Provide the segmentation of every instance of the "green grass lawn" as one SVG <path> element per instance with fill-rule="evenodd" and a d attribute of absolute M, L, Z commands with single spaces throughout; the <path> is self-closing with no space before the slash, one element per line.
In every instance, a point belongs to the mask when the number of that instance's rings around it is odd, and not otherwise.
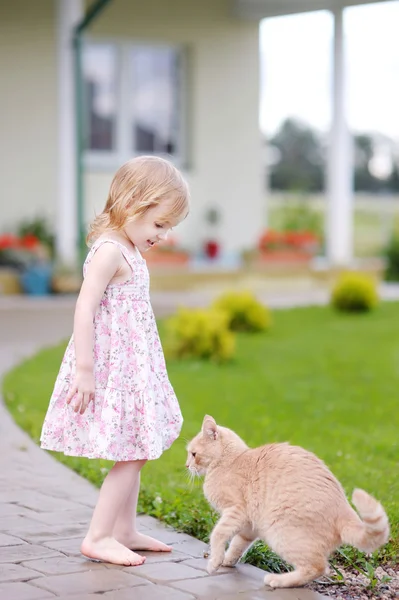
<path fill-rule="evenodd" d="M 340 315 L 327 308 L 310 308 L 274 312 L 272 330 L 265 334 L 241 334 L 238 339 L 236 359 L 230 365 L 220 365 L 192 360 L 168 362 L 168 371 L 180 402 L 185 420 L 182 436 L 162 458 L 146 465 L 143 473 L 140 508 L 205 540 L 214 521 L 214 516 L 203 499 L 200 483 L 190 487 L 185 470 L 185 444 L 199 429 L 205 412 L 213 415 L 219 423 L 234 429 L 252 446 L 287 440 L 317 453 L 340 479 L 349 495 L 355 487 L 362 487 L 381 500 L 389 514 L 392 528 L 392 542 L 377 558 L 398 561 L 399 539 L 399 480 L 398 476 L 399 426 L 398 394 L 399 383 L 399 303 L 383 304 L 372 314 L 356 315 Z M 9 372 L 4 379 L 4 395 L 9 408 L 18 423 L 37 441 L 65 344 L 46 350 Z M 99 486 L 109 462 L 56 456 Z M 164 326 L 160 323 L 161 338 Z"/>

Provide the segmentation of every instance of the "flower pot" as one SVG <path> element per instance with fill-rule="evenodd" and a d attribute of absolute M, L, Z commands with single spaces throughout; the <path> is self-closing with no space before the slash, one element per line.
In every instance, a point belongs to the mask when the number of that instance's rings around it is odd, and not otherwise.
<path fill-rule="evenodd" d="M 189 261 L 189 257 L 188 253 L 181 251 L 175 251 L 171 252 L 159 250 L 149 250 L 144 256 L 147 264 L 152 265 L 186 265 Z"/>
<path fill-rule="evenodd" d="M 40 264 L 27 267 L 21 276 L 21 284 L 24 292 L 30 295 L 41 296 L 49 294 L 51 289 L 51 284 L 52 270 L 50 265 L 44 264 Z"/>
<path fill-rule="evenodd" d="M 263 263 L 306 263 L 311 261 L 313 256 L 311 253 L 299 250 L 277 250 L 264 250 L 259 253 L 259 261 Z"/>
<path fill-rule="evenodd" d="M 81 286 L 82 280 L 81 276 L 76 273 L 59 273 L 52 276 L 51 286 L 54 293 L 63 294 L 73 294 L 79 292 Z"/>
<path fill-rule="evenodd" d="M 10 267 L 0 265 L 0 295 L 5 294 L 20 294 L 22 290 L 20 280 L 20 274 L 18 270 Z"/>

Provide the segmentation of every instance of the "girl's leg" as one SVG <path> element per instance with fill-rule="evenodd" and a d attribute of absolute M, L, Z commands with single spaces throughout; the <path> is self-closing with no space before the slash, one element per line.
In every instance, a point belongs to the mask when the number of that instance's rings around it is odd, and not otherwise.
<path fill-rule="evenodd" d="M 88 532 L 82 544 L 81 553 L 90 558 L 116 564 L 129 565 L 141 565 L 146 559 L 133 552 L 114 538 L 113 532 L 118 515 L 128 498 L 139 476 L 140 470 L 146 461 L 128 461 L 115 463 L 105 479 L 101 488 L 98 501 L 94 511 Z"/>
<path fill-rule="evenodd" d="M 145 550 L 159 552 L 167 552 L 172 550 L 171 547 L 151 537 L 138 532 L 136 528 L 136 518 L 137 506 L 140 483 L 140 474 L 138 474 L 126 503 L 122 507 L 118 515 L 113 532 L 114 538 L 127 547 L 133 550 Z"/>

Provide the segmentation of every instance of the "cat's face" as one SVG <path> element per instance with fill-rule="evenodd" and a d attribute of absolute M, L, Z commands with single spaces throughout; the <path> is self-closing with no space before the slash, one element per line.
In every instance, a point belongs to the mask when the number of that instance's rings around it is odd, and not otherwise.
<path fill-rule="evenodd" d="M 188 456 L 187 457 L 186 466 L 192 475 L 200 476 L 205 475 L 209 465 L 221 455 L 223 451 L 222 442 L 220 438 L 220 431 L 213 418 L 208 416 L 205 416 L 201 432 L 191 440 L 187 447 Z"/>

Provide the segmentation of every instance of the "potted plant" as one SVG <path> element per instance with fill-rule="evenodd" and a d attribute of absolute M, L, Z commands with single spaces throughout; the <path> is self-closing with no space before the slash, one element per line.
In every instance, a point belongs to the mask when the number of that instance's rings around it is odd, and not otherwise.
<path fill-rule="evenodd" d="M 280 262 L 308 262 L 317 253 L 320 242 L 319 237 L 311 231 L 283 231 L 267 230 L 261 236 L 258 243 L 259 255 L 261 262 L 279 261 Z"/>
<path fill-rule="evenodd" d="M 0 237 L 0 265 L 6 265 L 14 270 L 18 275 L 20 284 L 25 293 L 35 295 L 44 295 L 50 292 L 50 286 L 52 269 L 49 249 L 37 237 L 32 234 L 28 234 L 20 236 L 8 233 Z"/>
<path fill-rule="evenodd" d="M 21 293 L 20 273 L 19 264 L 16 263 L 15 259 L 12 255 L 11 249 L 15 246 L 16 240 L 16 236 L 7 233 L 0 235 L 0 294 L 12 294 Z"/>

